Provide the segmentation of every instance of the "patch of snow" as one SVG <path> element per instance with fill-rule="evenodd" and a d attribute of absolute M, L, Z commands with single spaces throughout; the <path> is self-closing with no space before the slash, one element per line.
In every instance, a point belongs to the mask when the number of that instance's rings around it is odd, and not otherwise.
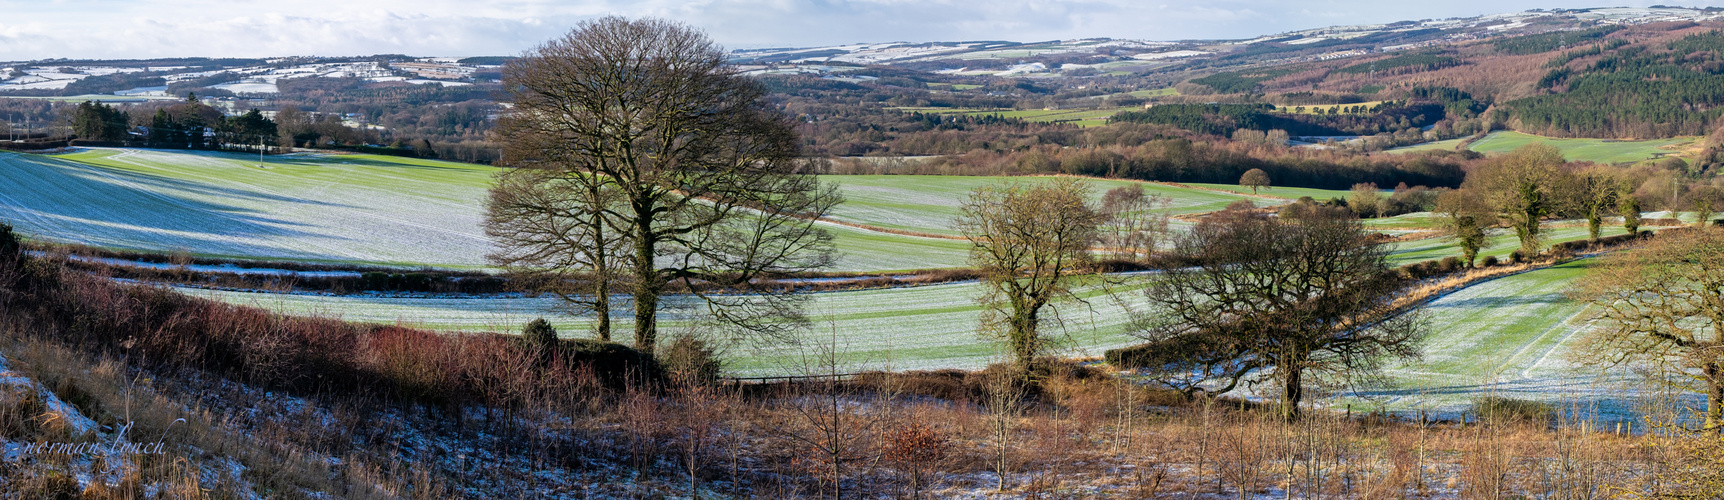
<path fill-rule="evenodd" d="M 139 87 L 127 90 L 113 92 L 116 96 L 167 96 L 167 86 L 154 86 L 152 87 Z"/>
<path fill-rule="evenodd" d="M 263 82 L 255 80 L 242 80 L 242 81 L 226 83 L 212 86 L 212 88 L 224 89 L 239 94 L 272 94 L 279 93 L 279 89 L 276 84 Z"/>
<path fill-rule="evenodd" d="M 1206 52 L 1191 50 L 1170 51 L 1170 52 L 1134 54 L 1131 58 L 1142 60 L 1152 60 L 1176 58 L 1194 57 L 1209 54 Z"/>
<path fill-rule="evenodd" d="M 458 87 L 471 85 L 470 83 L 420 79 L 405 79 L 404 82 L 423 85 L 426 84 L 435 84 L 447 87 Z"/>
<path fill-rule="evenodd" d="M 90 434 L 98 431 L 102 428 L 97 422 L 81 414 L 79 410 L 61 400 L 54 393 L 7 367 L 4 357 L 0 355 L 0 385 L 12 386 L 27 391 L 34 391 L 49 411 L 60 416 L 75 436 Z M 7 456 L 22 450 L 15 450 L 13 446 L 7 446 L 6 451 Z"/>
<path fill-rule="evenodd" d="M 1048 67 L 1045 64 L 1038 62 L 1022 64 L 1015 65 L 1006 70 L 995 74 L 998 76 L 1006 76 L 1031 73 L 1046 72 Z"/>

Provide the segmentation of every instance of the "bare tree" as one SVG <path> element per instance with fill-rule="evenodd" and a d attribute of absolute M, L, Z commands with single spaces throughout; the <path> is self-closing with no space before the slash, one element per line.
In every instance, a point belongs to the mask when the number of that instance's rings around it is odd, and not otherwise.
<path fill-rule="evenodd" d="M 1706 395 L 1705 429 L 1724 429 L 1724 300 L 1719 291 L 1724 289 L 1724 233 L 1713 228 L 1664 234 L 1644 246 L 1606 258 L 1603 263 L 1596 265 L 1570 291 L 1571 297 L 1597 305 L 1602 326 L 1583 338 L 1581 351 L 1588 362 L 1609 365 L 1641 363 L 1683 376 L 1696 385 L 1689 388 Z"/>
<path fill-rule="evenodd" d="M 1296 419 L 1307 383 L 1347 383 L 1375 372 L 1385 358 L 1411 358 L 1418 354 L 1417 344 L 1427 330 L 1417 311 L 1402 313 L 1392 302 L 1403 283 L 1390 272 L 1384 247 L 1374 243 L 1355 218 L 1341 209 L 1317 208 L 1288 221 L 1230 210 L 1206 219 L 1175 243 L 1177 254 L 1199 265 L 1165 270 L 1146 292 L 1153 311 L 1141 319 L 1139 334 L 1151 342 L 1145 347 L 1145 365 L 1159 369 L 1158 379 L 1187 393 L 1232 391 L 1243 382 L 1273 382 L 1280 387 L 1280 414 L 1286 419 Z"/>
<path fill-rule="evenodd" d="M 1485 163 L 1469 174 L 1462 186 L 1462 190 L 1472 190 L 1515 231 L 1523 250 L 1530 254 L 1537 254 L 1540 249 L 1540 223 L 1545 216 L 1559 212 L 1561 200 L 1556 191 L 1562 176 L 1561 167 L 1566 163 L 1559 150 L 1547 145 L 1533 144 L 1515 150 Z"/>
<path fill-rule="evenodd" d="M 1254 168 L 1245 172 L 1240 179 L 1239 186 L 1248 187 L 1252 189 L 1253 194 L 1257 194 L 1260 188 L 1268 188 L 1271 183 L 1270 178 L 1266 172 L 1261 169 Z"/>
<path fill-rule="evenodd" d="M 1127 254 L 1133 259 L 1151 256 L 1167 234 L 1169 217 L 1165 209 L 1171 205 L 1172 200 L 1164 195 L 1146 194 L 1140 184 L 1113 188 L 1103 194 L 1099 210 L 1102 220 L 1098 234 L 1101 245 L 1108 251 Z"/>
<path fill-rule="evenodd" d="M 779 334 L 804 322 L 796 295 L 755 286 L 764 275 L 820 269 L 833 261 L 831 235 L 813 224 L 841 199 L 834 188 L 824 187 L 797 165 L 798 139 L 788 119 L 764 102 L 765 89 L 725 64 L 725 53 L 700 32 L 675 22 L 608 17 L 583 23 L 562 38 L 545 43 L 503 69 L 512 109 L 499 126 L 506 155 L 517 168 L 542 168 L 563 179 L 586 178 L 617 198 L 598 210 L 608 231 L 617 231 L 629 246 L 622 259 L 633 297 L 635 345 L 650 353 L 656 341 L 662 294 L 676 280 L 704 299 L 709 313 L 731 325 L 756 333 Z M 704 293 L 708 290 L 746 290 L 753 295 Z"/>
<path fill-rule="evenodd" d="M 1027 368 L 1046 343 L 1040 331 L 1044 318 L 1042 309 L 1061 297 L 1070 297 L 1069 278 L 1087 265 L 1102 215 L 1089 203 L 1089 186 L 1075 179 L 1061 178 L 1047 183 L 1028 185 L 1016 183 L 988 185 L 977 188 L 963 203 L 954 225 L 971 242 L 970 263 L 981 271 L 989 293 L 981 301 L 988 306 L 983 319 L 984 330 L 1002 333 L 1007 339 L 1018 366 Z"/>
<path fill-rule="evenodd" d="M 606 219 L 607 211 L 620 211 L 621 193 L 614 184 L 600 177 L 541 165 L 536 167 L 502 170 L 490 194 L 485 231 L 499 244 L 499 250 L 488 256 L 491 262 L 509 271 L 530 288 L 554 294 L 577 309 L 576 314 L 590 312 L 595 315 L 595 334 L 602 341 L 611 341 L 611 300 L 627 250 L 626 232 L 612 229 L 616 224 Z M 505 157 L 505 161 L 531 161 Z M 516 147 L 510 153 L 521 153 Z"/>

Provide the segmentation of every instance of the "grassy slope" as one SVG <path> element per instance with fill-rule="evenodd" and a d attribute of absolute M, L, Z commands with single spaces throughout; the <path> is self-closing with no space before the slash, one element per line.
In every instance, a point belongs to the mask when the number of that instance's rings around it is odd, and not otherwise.
<path fill-rule="evenodd" d="M 1452 238 L 1439 237 L 1393 244 L 1390 259 L 1393 264 L 1400 265 L 1452 256 L 1460 256 L 1459 248 Z M 1487 256 L 1495 256 L 1502 260 L 1519 247 L 1519 239 L 1511 232 L 1504 229 L 1491 229 L 1487 246 L 1480 250 L 1478 258 L 1482 259 Z M 1586 227 L 1565 227 L 1561 228 L 1545 228 L 1542 236 L 1545 248 L 1556 243 L 1584 239 L 1588 237 Z M 1626 233 L 1621 225 L 1603 227 L 1602 236 L 1611 236 Z"/>
<path fill-rule="evenodd" d="M 815 293 L 805 308 L 814 326 L 799 332 L 790 342 L 747 343 L 733 346 L 727 356 L 732 372 L 742 374 L 796 374 L 805 355 L 812 360 L 824 345 L 836 344 L 848 370 L 887 369 L 977 368 L 999 360 L 999 342 L 976 334 L 981 308 L 975 301 L 982 291 L 974 282 L 894 289 Z M 331 316 L 353 321 L 411 325 L 442 330 L 516 332 L 532 318 L 545 317 L 566 336 L 590 336 L 590 319 L 555 312 L 556 300 L 548 297 L 466 299 L 446 298 L 331 297 L 182 289 L 183 293 L 294 314 Z M 1124 333 L 1130 316 L 1098 290 L 1084 292 L 1094 309 L 1072 304 L 1066 311 L 1068 341 L 1062 354 L 1077 356 L 1100 355 L 1103 350 L 1133 343 L 1135 339 Z M 661 325 L 665 332 L 674 334 L 692 326 L 673 312 Z M 614 317 L 617 338 L 628 338 L 632 322 L 624 310 Z"/>
<path fill-rule="evenodd" d="M 1360 222 L 1367 228 L 1423 229 L 1433 229 L 1438 227 L 1440 220 L 1432 212 L 1414 212 L 1391 217 L 1364 219 Z"/>
<path fill-rule="evenodd" d="M 1680 154 L 1682 149 L 1694 143 L 1698 139 L 1694 137 L 1680 137 L 1668 139 L 1642 140 L 1570 139 L 1547 138 L 1512 131 L 1498 131 L 1472 143 L 1468 148 L 1474 151 L 1487 154 L 1504 153 L 1532 143 L 1545 143 L 1558 148 L 1569 161 L 1588 161 L 1602 163 L 1634 162 L 1671 154 Z M 1446 140 L 1393 149 L 1390 153 L 1414 152 L 1438 149 L 1453 150 L 1463 139 Z"/>
<path fill-rule="evenodd" d="M 142 251 L 185 251 L 204 256 L 456 268 L 480 268 L 491 246 L 481 227 L 484 197 L 496 168 L 476 165 L 374 155 L 293 155 L 266 158 L 266 168 L 258 168 L 256 156 L 230 153 L 141 150 L 95 149 L 54 156 L 0 153 L 0 220 L 10 221 L 31 237 Z M 961 266 L 966 253 L 962 242 L 886 234 L 836 227 L 836 242 L 842 257 L 834 270 L 851 271 L 912 269 Z"/>
<path fill-rule="evenodd" d="M 1588 259 L 1481 283 L 1438 299 L 1427 307 L 1431 330 L 1422 360 L 1388 368 L 1387 373 L 1399 388 L 1364 393 L 1393 408 L 1422 409 L 1453 412 L 1486 395 L 1592 406 L 1608 415 L 1623 415 L 1629 403 L 1617 385 L 1619 378 L 1600 376 L 1595 368 L 1590 371 L 1570 361 L 1574 339 L 1590 325 L 1590 316 L 1585 313 L 1586 307 L 1565 297 L 1562 292 L 1594 262 Z"/>
<path fill-rule="evenodd" d="M 203 255 L 402 265 L 478 267 L 490 246 L 479 225 L 479 209 L 492 169 L 488 167 L 360 155 L 276 157 L 268 159 L 268 168 L 257 168 L 257 157 L 243 154 L 102 149 L 52 156 L 0 153 L 0 219 L 13 221 L 30 236 L 118 248 L 165 251 L 186 250 Z"/>
<path fill-rule="evenodd" d="M 730 370 L 740 374 L 796 374 L 804 357 L 813 358 L 835 341 L 848 370 L 889 368 L 900 369 L 976 368 L 1001 359 L 998 341 L 976 334 L 981 309 L 975 301 L 982 289 L 976 283 L 961 283 L 910 288 L 816 293 L 805 308 L 814 325 L 788 341 L 738 344 L 729 350 Z M 1582 324 L 1573 316 L 1580 308 L 1560 295 L 1567 283 L 1584 272 L 1585 261 L 1486 282 L 1439 299 L 1429 308 L 1432 331 L 1427 356 L 1419 362 L 1394 368 L 1392 374 L 1412 389 L 1387 391 L 1380 395 L 1437 394 L 1447 403 L 1464 403 L 1477 395 L 1477 384 L 1495 374 L 1552 378 L 1542 371 L 1563 366 L 1548 355 Z M 352 321 L 406 324 L 442 330 L 514 332 L 532 318 L 546 317 L 567 336 L 588 336 L 589 320 L 556 311 L 557 302 L 549 297 L 500 299 L 332 297 L 197 290 L 183 290 L 190 294 L 289 313 L 333 316 Z M 1137 342 L 1128 332 L 1130 317 L 1125 307 L 1094 288 L 1084 293 L 1091 306 L 1068 306 L 1064 355 L 1096 355 L 1107 349 Z M 667 332 L 677 332 L 691 326 L 685 316 L 674 313 L 664 323 Z M 626 339 L 630 323 L 625 311 L 618 311 L 616 336 Z M 1131 303 L 1140 300 L 1134 289 L 1126 289 L 1120 296 Z"/>
<path fill-rule="evenodd" d="M 976 187 L 1002 181 L 997 177 L 860 175 L 856 176 L 823 176 L 822 180 L 837 184 L 847 200 L 835 209 L 833 219 L 893 229 L 951 235 L 956 233 L 950 226 L 950 221 L 959 214 L 958 208 L 965 196 Z M 1181 188 L 1146 182 L 1103 180 L 1090 180 L 1097 198 L 1109 188 L 1130 185 L 1142 185 L 1147 193 L 1163 195 L 1173 199 L 1172 210 L 1178 213 L 1201 212 L 1219 210 L 1235 200 L 1250 199 L 1260 205 L 1270 204 L 1265 200 L 1196 189 Z M 1010 180 L 1026 182 L 1048 182 L 1052 177 L 1018 177 Z"/>
<path fill-rule="evenodd" d="M 1349 191 L 1341 190 L 1332 190 L 1292 187 L 1276 187 L 1272 187 L 1260 189 L 1257 194 L 1261 196 L 1281 198 L 1290 200 L 1308 196 L 1320 201 L 1324 201 L 1335 197 L 1344 198 L 1349 195 Z M 1232 184 L 1220 184 L 1186 183 L 1192 186 L 1233 192 L 1245 194 L 1251 192 L 1250 188 Z"/>
<path fill-rule="evenodd" d="M 1636 141 L 1619 141 L 1596 139 L 1557 139 L 1540 137 L 1511 131 L 1499 131 L 1491 134 L 1471 145 L 1472 150 L 1487 154 L 1508 152 L 1528 144 L 1543 143 L 1551 145 L 1562 151 L 1565 157 L 1572 161 L 1590 161 L 1603 163 L 1634 162 L 1676 152 L 1678 148 L 1694 142 L 1697 138 L 1691 137 Z"/>
<path fill-rule="evenodd" d="M 1385 153 L 1407 153 L 1437 150 L 1450 151 L 1454 151 L 1459 144 L 1465 140 L 1465 138 L 1453 139 L 1423 143 L 1386 150 Z"/>

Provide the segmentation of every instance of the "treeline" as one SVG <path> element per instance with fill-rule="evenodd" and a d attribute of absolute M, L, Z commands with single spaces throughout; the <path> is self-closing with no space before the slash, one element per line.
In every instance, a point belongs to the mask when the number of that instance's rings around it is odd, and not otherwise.
<path fill-rule="evenodd" d="M 1326 135 L 1346 135 L 1339 130 L 1299 121 L 1288 116 L 1274 113 L 1275 106 L 1268 104 L 1164 104 L 1138 111 L 1125 111 L 1114 116 L 1110 121 L 1121 122 L 1165 124 L 1203 134 L 1226 136 L 1239 129 L 1245 129 L 1265 131 L 1275 129 L 1284 130 L 1293 135 L 1317 136 Z"/>
<path fill-rule="evenodd" d="M 1292 135 L 1304 136 L 1374 135 L 1430 125 L 1445 118 L 1446 107 L 1438 102 L 1422 101 L 1405 103 L 1388 102 L 1369 107 L 1361 105 L 1347 107 L 1347 114 L 1290 114 L 1274 113 L 1275 106 L 1267 104 L 1164 104 L 1138 111 L 1126 111 L 1113 116 L 1112 121 L 1121 122 L 1165 124 L 1203 134 L 1230 136 L 1234 131 L 1243 129 L 1261 131 L 1282 130 Z"/>
<path fill-rule="evenodd" d="M 230 149 L 253 150 L 265 149 L 278 136 L 277 124 L 254 109 L 242 115 L 226 117 L 216 110 L 197 101 L 189 101 L 164 109 L 158 109 L 151 118 L 145 142 L 148 146 L 158 148 L 215 149 Z"/>
<path fill-rule="evenodd" d="M 1254 91 L 1261 82 L 1290 74 L 1292 69 L 1277 69 L 1252 73 L 1228 72 L 1221 72 L 1187 81 L 1189 83 L 1203 85 L 1218 93 L 1246 93 Z"/>
<path fill-rule="evenodd" d="M 1401 55 L 1380 60 L 1349 66 L 1336 70 L 1337 73 L 1350 74 L 1359 74 L 1380 73 L 1386 75 L 1394 75 L 1434 70 L 1461 65 L 1463 63 L 1457 58 L 1431 53 Z"/>
<path fill-rule="evenodd" d="M 1592 56 L 1601 55 L 1607 51 L 1618 49 L 1629 44 L 1627 40 L 1618 38 L 1607 40 L 1600 44 L 1596 44 L 1584 49 L 1565 52 L 1547 62 L 1545 66 L 1551 68 L 1561 68 L 1576 59 Z"/>
<path fill-rule="evenodd" d="M 1571 45 L 1598 39 L 1624 28 L 1620 26 L 1607 26 L 1593 29 L 1574 31 L 1560 31 L 1506 38 L 1493 41 L 1492 45 L 1498 52 L 1514 55 L 1525 55 L 1553 51 Z"/>
<path fill-rule="evenodd" d="M 868 162 L 846 161 L 830 162 L 823 170 L 837 174 L 872 174 L 1011 175 L 1063 174 L 1173 182 L 1219 183 L 1234 184 L 1248 170 L 1261 169 L 1271 177 L 1273 185 L 1345 190 L 1363 182 L 1393 187 L 1402 183 L 1415 186 L 1456 187 L 1464 180 L 1466 168 L 1474 161 L 1466 155 L 1439 153 L 1423 155 L 1359 155 L 1343 152 L 1261 145 L 1243 142 L 1205 141 L 1182 138 L 1157 138 L 1137 143 L 1071 148 L 1049 145 L 1008 152 L 977 150 L 968 154 L 889 166 Z"/>

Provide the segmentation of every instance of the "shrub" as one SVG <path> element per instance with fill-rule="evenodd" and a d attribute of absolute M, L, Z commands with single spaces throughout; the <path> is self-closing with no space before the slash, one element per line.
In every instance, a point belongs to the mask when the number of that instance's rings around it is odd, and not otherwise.
<path fill-rule="evenodd" d="M 590 370 L 602 385 L 618 390 L 630 386 L 655 385 L 664 381 L 665 372 L 661 364 L 649 354 L 624 345 L 588 339 L 564 339 L 557 342 L 557 348 L 553 353 L 553 359 L 571 371 Z"/>
<path fill-rule="evenodd" d="M 1442 272 L 1447 273 L 1453 272 L 1463 267 L 1463 262 L 1459 257 L 1453 256 L 1444 258 L 1440 262 L 1440 268 Z"/>
<path fill-rule="evenodd" d="M 0 223 L 0 259 L 4 259 L 8 260 L 15 259 L 20 253 L 20 243 L 11 225 Z"/>
<path fill-rule="evenodd" d="M 721 363 L 714 351 L 703 341 L 692 335 L 682 335 L 675 338 L 660 355 L 659 362 L 668 373 L 682 383 L 704 384 L 716 382 L 721 369 Z"/>
<path fill-rule="evenodd" d="M 1522 263 L 1527 261 L 1529 256 L 1524 250 L 1517 249 L 1512 252 L 1509 257 L 1509 261 L 1512 263 Z"/>
<path fill-rule="evenodd" d="M 368 347 L 373 365 L 385 379 L 393 382 L 398 395 L 409 400 L 442 402 L 455 396 L 450 390 L 454 385 L 451 380 L 455 365 L 447 339 L 438 334 L 386 325 L 371 332 Z"/>
<path fill-rule="evenodd" d="M 542 318 L 538 318 L 525 325 L 521 338 L 528 346 L 549 349 L 554 347 L 558 339 L 558 334 L 556 330 L 549 322 Z"/>
<path fill-rule="evenodd" d="M 1499 259 L 1495 256 L 1487 256 L 1482 259 L 1481 263 L 1481 267 L 1491 267 L 1495 266 L 1499 264 Z"/>
<path fill-rule="evenodd" d="M 1555 410 L 1551 405 L 1539 402 L 1507 398 L 1496 396 L 1484 396 L 1474 402 L 1473 407 L 1481 422 L 1496 424 L 1519 423 L 1548 423 L 1554 418 Z"/>

